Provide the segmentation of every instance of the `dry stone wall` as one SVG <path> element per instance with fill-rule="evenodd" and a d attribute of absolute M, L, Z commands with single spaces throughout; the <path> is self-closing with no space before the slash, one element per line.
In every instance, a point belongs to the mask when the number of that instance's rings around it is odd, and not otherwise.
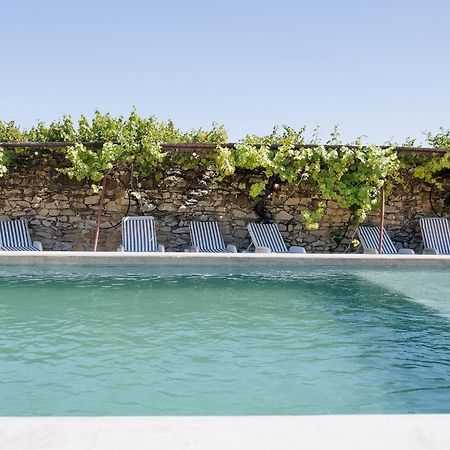
<path fill-rule="evenodd" d="M 110 180 L 106 191 L 104 216 L 101 227 L 99 250 L 115 251 L 121 242 L 121 218 L 126 215 L 151 215 L 156 218 L 158 242 L 164 244 L 167 251 L 182 251 L 189 246 L 188 220 L 218 220 L 226 243 L 233 243 L 242 251 L 249 246 L 249 238 L 246 226 L 248 222 L 258 220 L 253 201 L 247 195 L 249 184 L 254 181 L 242 176 L 237 176 L 222 182 L 173 173 L 157 187 L 150 181 L 142 188 L 139 202 L 129 198 L 127 189 L 119 182 Z M 88 183 L 71 180 L 56 170 L 58 162 L 53 160 L 44 162 L 36 160 L 27 166 L 13 169 L 0 180 L 0 220 L 26 218 L 29 222 L 33 240 L 41 240 L 45 250 L 92 250 L 99 202 L 99 196 L 91 190 Z M 287 244 L 305 246 L 308 252 L 359 251 L 350 245 L 355 231 L 354 227 L 347 227 L 349 212 L 331 204 L 318 230 L 307 230 L 301 212 L 302 208 L 309 208 L 316 200 L 311 195 L 298 189 L 283 185 L 277 187 L 265 206 L 278 225 Z M 429 187 L 418 183 L 403 187 L 399 187 L 390 195 L 386 206 L 385 225 L 398 248 L 408 247 L 418 250 L 421 243 L 419 217 L 434 215 L 431 203 L 438 212 L 443 208 L 444 194 L 434 193 L 430 202 Z M 368 223 L 378 224 L 378 213 L 369 215 Z M 336 242 L 344 233 L 344 238 L 336 248 Z"/>

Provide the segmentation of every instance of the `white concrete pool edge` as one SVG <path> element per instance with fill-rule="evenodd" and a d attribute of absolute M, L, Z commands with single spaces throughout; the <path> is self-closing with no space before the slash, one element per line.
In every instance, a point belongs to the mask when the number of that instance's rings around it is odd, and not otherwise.
<path fill-rule="evenodd" d="M 119 449 L 188 450 L 253 450 L 296 450 L 304 448 L 310 450 L 350 449 L 367 450 L 393 449 L 398 450 L 448 450 L 450 440 L 450 414 L 436 415 L 383 415 L 319 416 L 252 416 L 220 417 L 58 417 L 0 418 L 0 449 L 5 450 L 114 450 Z"/>
<path fill-rule="evenodd" d="M 79 252 L 46 251 L 40 252 L 12 252 L 0 251 L 0 266 L 17 265 L 50 265 L 83 266 L 137 266 L 156 265 L 177 266 L 181 265 L 192 266 L 272 266 L 332 266 L 397 267 L 415 267 L 450 266 L 450 255 L 397 255 L 333 254 L 268 254 L 258 253 L 218 254 L 173 252 L 161 253 Z"/>

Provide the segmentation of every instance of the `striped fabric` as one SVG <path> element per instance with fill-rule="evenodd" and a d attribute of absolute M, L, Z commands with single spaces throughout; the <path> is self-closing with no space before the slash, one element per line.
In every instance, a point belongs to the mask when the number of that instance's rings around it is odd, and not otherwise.
<path fill-rule="evenodd" d="M 219 229 L 218 222 L 214 221 L 191 221 L 189 224 L 189 228 L 192 246 L 198 247 L 201 252 L 230 252 L 225 245 Z"/>
<path fill-rule="evenodd" d="M 269 248 L 271 252 L 278 253 L 287 253 L 288 250 L 284 242 L 277 225 L 275 224 L 265 224 L 249 223 L 248 228 L 252 242 L 255 247 L 264 247 Z"/>
<path fill-rule="evenodd" d="M 0 221 L 0 245 L 2 250 L 11 251 L 38 251 L 38 249 L 33 246 L 29 232 L 27 220 L 20 220 Z"/>
<path fill-rule="evenodd" d="M 122 221 L 122 240 L 123 250 L 129 252 L 157 252 L 157 244 L 154 218 L 149 216 L 143 217 L 124 217 Z"/>
<path fill-rule="evenodd" d="M 5 246 L 1 246 L 1 250 L 6 251 L 38 251 L 38 249 L 32 246 L 28 246 L 20 247 L 19 246 L 15 247 Z"/>
<path fill-rule="evenodd" d="M 440 254 L 450 254 L 450 232 L 449 221 L 444 218 L 420 218 L 420 224 L 423 240 L 423 248 L 430 248 L 436 250 Z"/>
<path fill-rule="evenodd" d="M 364 249 L 375 249 L 378 253 L 379 246 L 380 228 L 376 226 L 360 226 L 357 228 L 357 232 L 360 242 Z M 383 229 L 382 254 L 394 254 L 398 253 L 392 241 L 384 228 Z"/>

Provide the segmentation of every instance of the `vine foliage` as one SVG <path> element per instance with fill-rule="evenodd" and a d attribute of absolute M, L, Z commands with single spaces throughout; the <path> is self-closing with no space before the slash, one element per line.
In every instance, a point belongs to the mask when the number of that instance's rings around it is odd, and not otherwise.
<path fill-rule="evenodd" d="M 233 174 L 237 168 L 259 172 L 261 179 L 251 186 L 249 194 L 256 199 L 264 192 L 271 178 L 311 193 L 317 204 L 315 210 L 303 210 L 302 213 L 309 228 L 318 228 L 318 223 L 325 213 L 328 201 L 334 201 L 341 207 L 352 211 L 356 221 L 363 221 L 367 213 L 378 204 L 380 187 L 398 168 L 398 157 L 394 149 L 356 143 L 351 146 L 342 146 L 335 131 L 325 146 L 316 141 L 307 143 L 315 145 L 305 147 L 304 129 L 297 131 L 287 126 L 280 130 L 274 129 L 272 134 L 263 137 L 249 136 L 232 148 L 217 147 L 219 154 L 217 158 L 218 169 L 224 177 Z M 334 143 L 336 147 L 328 147 Z"/>
<path fill-rule="evenodd" d="M 138 196 L 143 178 L 152 177 L 158 182 L 172 170 L 194 170 L 222 180 L 237 173 L 246 173 L 252 181 L 248 194 L 257 205 L 271 195 L 275 185 L 285 184 L 309 194 L 315 207 L 301 211 L 309 228 L 317 228 L 331 200 L 350 212 L 354 222 L 363 222 L 368 212 L 378 206 L 380 188 L 385 184 L 389 187 L 393 183 L 401 182 L 412 176 L 443 190 L 442 178 L 450 171 L 450 131 L 442 130 L 437 135 L 427 134 L 429 146 L 449 149 L 445 155 L 425 156 L 397 153 L 393 146 L 364 145 L 361 140 L 345 145 L 340 140 L 337 129 L 324 144 L 319 141 L 317 129 L 308 141 L 305 137 L 305 127 L 297 130 L 287 126 L 276 128 L 269 135 L 263 136 L 248 135 L 234 145 L 227 144 L 227 134 L 224 127 L 214 122 L 209 130 L 199 129 L 183 132 L 170 121 L 160 121 L 154 117 L 142 118 L 133 110 L 128 117 L 116 117 L 96 111 L 91 120 L 82 115 L 76 123 L 68 116 L 48 124 L 40 123 L 28 130 L 20 128 L 13 122 L 0 122 L 0 142 L 70 142 L 75 144 L 60 150 L 69 163 L 58 170 L 73 179 L 90 181 L 93 189 L 98 193 L 103 176 L 127 173 L 135 190 L 134 195 Z M 28 148 L 5 149 L 0 147 L 0 176 L 4 176 L 9 168 L 25 158 L 32 158 L 40 153 Z M 188 153 L 163 151 L 162 143 L 185 143 L 214 144 L 216 150 Z M 93 142 L 103 142 L 99 148 L 87 144 Z"/>

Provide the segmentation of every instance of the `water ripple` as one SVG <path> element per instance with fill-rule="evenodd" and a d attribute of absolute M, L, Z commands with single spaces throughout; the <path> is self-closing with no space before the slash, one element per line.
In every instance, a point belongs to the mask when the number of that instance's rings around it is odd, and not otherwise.
<path fill-rule="evenodd" d="M 0 268 L 0 415 L 275 414 L 450 412 L 450 326 L 449 321 L 423 306 L 361 278 L 351 272 L 327 270 L 232 273 L 180 273 L 106 269 L 97 271 L 90 269 L 45 270 L 23 269 L 13 272 Z"/>

